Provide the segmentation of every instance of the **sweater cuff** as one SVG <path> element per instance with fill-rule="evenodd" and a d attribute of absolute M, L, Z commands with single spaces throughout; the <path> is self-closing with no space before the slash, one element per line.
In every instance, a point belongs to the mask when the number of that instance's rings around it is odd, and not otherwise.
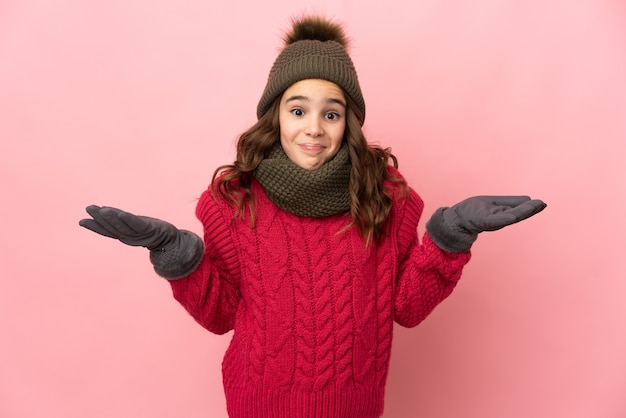
<path fill-rule="evenodd" d="M 430 219 L 426 224 L 426 229 L 431 239 L 437 246 L 443 250 L 454 253 L 460 253 L 469 251 L 472 245 L 476 241 L 478 235 L 470 232 L 461 227 L 456 222 L 447 222 L 444 216 L 444 212 L 451 209 L 447 207 L 443 207 L 436 210 Z"/>

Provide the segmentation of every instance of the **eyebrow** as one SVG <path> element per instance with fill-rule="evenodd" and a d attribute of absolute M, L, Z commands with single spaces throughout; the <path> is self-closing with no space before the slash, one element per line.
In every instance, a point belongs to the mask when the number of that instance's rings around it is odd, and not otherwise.
<path fill-rule="evenodd" d="M 286 100 L 286 104 L 287 103 L 291 101 L 301 100 L 306 101 L 310 101 L 310 99 L 306 96 L 299 95 L 295 95 L 290 97 Z M 328 103 L 335 103 L 340 105 L 346 108 L 346 104 L 343 100 L 335 98 L 329 98 L 325 101 Z"/>

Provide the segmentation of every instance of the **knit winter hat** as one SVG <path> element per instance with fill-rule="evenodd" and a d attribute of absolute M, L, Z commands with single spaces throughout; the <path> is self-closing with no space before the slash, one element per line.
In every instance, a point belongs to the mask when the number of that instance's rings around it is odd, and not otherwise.
<path fill-rule="evenodd" d="M 289 87 L 296 82 L 306 79 L 323 79 L 339 85 L 352 98 L 365 117 L 365 105 L 354 66 L 350 57 L 347 52 L 348 42 L 342 27 L 324 18 L 315 16 L 310 16 L 293 20 L 291 31 L 285 34 L 284 38 L 285 46 L 272 66 L 265 89 L 257 107 L 257 115 L 260 119 L 269 109 L 272 103 Z"/>

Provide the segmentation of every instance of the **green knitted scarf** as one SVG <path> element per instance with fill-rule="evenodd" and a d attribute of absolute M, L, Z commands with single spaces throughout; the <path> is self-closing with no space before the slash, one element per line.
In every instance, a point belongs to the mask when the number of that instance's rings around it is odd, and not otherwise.
<path fill-rule="evenodd" d="M 344 142 L 335 157 L 316 170 L 306 170 L 293 163 L 286 155 L 279 142 L 270 149 L 267 156 L 256 169 L 254 175 L 261 184 L 270 200 L 282 209 L 298 216 L 311 217 L 322 217 L 344 212 L 350 209 L 349 183 L 351 166 L 348 148 Z"/>

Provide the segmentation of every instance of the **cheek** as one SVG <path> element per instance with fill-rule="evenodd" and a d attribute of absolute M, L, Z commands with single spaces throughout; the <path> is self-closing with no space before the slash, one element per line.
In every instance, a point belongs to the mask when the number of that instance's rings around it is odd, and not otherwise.
<path fill-rule="evenodd" d="M 281 141 L 285 140 L 289 140 L 294 134 L 294 125 L 289 123 L 282 118 L 279 118 L 279 129 Z"/>
<path fill-rule="evenodd" d="M 344 125 L 336 127 L 338 128 L 333 132 L 333 142 L 340 145 L 343 141 L 344 136 L 345 132 L 345 125 Z"/>
<path fill-rule="evenodd" d="M 282 144 L 285 145 L 290 141 L 291 137 L 290 131 L 286 129 L 280 129 L 279 137 Z"/>

